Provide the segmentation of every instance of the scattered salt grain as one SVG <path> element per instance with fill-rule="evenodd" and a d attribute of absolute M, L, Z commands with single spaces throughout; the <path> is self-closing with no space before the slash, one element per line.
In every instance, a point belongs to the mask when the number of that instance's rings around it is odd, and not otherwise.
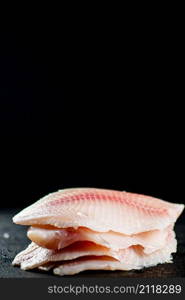
<path fill-rule="evenodd" d="M 9 233 L 6 233 L 6 231 L 3 235 L 4 238 L 7 239 L 10 237 Z"/>

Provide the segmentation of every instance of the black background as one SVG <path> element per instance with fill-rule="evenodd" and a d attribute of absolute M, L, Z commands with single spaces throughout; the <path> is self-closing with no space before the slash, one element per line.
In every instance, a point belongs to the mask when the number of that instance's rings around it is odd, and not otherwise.
<path fill-rule="evenodd" d="M 1 194 L 0 207 L 24 207 L 48 193 L 62 188 L 80 186 L 110 188 L 148 194 L 170 201 L 184 203 L 184 124 L 182 62 L 182 45 L 180 33 L 170 28 L 166 30 L 151 28 L 143 30 L 135 27 L 128 34 L 127 29 L 117 31 L 105 26 L 101 28 L 87 27 L 83 23 L 82 26 L 62 27 L 57 30 L 49 30 L 43 27 L 38 29 L 14 29 L 2 31 L 0 39 L 1 45 L 1 69 L 0 92 L 1 101 L 0 118 L 0 154 Z"/>

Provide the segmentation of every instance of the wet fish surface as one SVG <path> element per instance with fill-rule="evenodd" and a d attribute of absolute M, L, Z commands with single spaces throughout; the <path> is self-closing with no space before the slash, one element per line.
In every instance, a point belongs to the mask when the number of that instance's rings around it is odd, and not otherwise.
<path fill-rule="evenodd" d="M 13 217 L 13 222 L 17 224 L 31 226 L 28 230 L 27 235 L 31 242 L 29 246 L 15 257 L 13 264 L 21 267 L 21 269 L 27 270 L 36 268 L 47 271 L 52 269 L 54 274 L 59 275 L 72 275 L 87 270 L 128 270 L 141 269 L 159 264 L 172 262 L 173 258 L 171 254 L 176 252 L 177 248 L 177 243 L 174 230 L 174 225 L 184 208 L 183 204 L 172 203 L 149 196 L 119 191 L 93 188 L 75 188 L 61 190 L 50 194 L 42 198 Z"/>

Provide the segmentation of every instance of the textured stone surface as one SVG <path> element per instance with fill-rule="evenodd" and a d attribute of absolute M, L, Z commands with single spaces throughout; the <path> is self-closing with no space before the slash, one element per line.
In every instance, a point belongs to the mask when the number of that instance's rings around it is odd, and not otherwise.
<path fill-rule="evenodd" d="M 16 225 L 12 223 L 12 216 L 16 214 L 18 210 L 1 210 L 0 213 L 0 278 L 43 278 L 54 277 L 53 273 L 43 273 L 40 271 L 31 270 L 33 271 L 23 271 L 19 269 L 21 268 L 11 266 L 11 263 L 16 254 L 26 248 L 29 243 L 29 241 L 26 236 L 27 226 L 22 226 Z M 132 271 L 126 272 L 120 271 L 109 272 L 101 271 L 90 271 L 82 273 L 74 276 L 79 277 L 144 277 L 185 277 L 185 224 L 183 224 L 183 217 L 181 217 L 181 221 L 176 224 L 175 230 L 177 235 L 178 243 L 178 252 L 174 256 L 174 264 L 166 264 L 160 265 L 139 271 Z M 7 233 L 9 236 L 7 239 Z"/>

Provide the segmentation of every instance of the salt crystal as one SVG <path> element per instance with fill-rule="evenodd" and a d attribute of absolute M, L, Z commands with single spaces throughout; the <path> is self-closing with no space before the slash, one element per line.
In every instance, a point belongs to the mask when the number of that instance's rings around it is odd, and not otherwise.
<path fill-rule="evenodd" d="M 3 235 L 4 238 L 7 239 L 11 236 L 9 234 L 5 232 Z"/>

